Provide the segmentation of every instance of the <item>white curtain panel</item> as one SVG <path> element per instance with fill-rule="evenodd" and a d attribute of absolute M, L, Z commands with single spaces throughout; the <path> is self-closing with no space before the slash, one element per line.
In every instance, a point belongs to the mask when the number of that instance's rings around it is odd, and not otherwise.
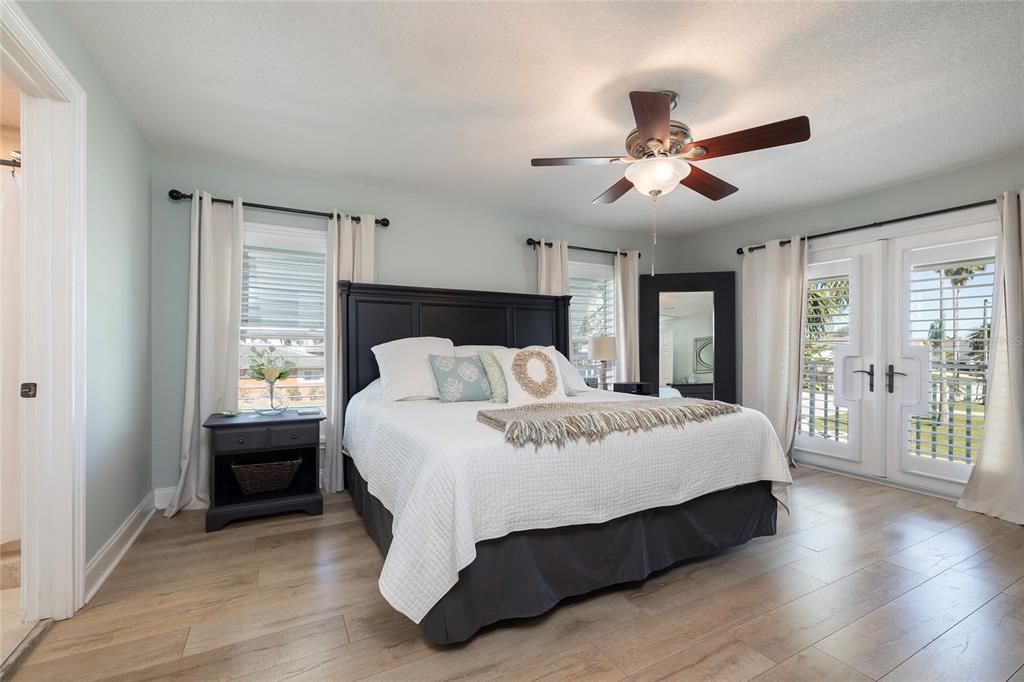
<path fill-rule="evenodd" d="M 541 245 L 536 249 L 538 258 L 538 293 L 549 295 L 569 295 L 568 242 L 561 240 L 546 241 L 541 239 Z"/>
<path fill-rule="evenodd" d="M 172 516 L 182 509 L 208 508 L 210 500 L 209 479 L 210 447 L 201 425 L 213 412 L 238 409 L 241 280 L 243 233 L 243 202 L 239 197 L 231 204 L 215 204 L 210 194 L 196 190 L 193 195 L 191 223 L 185 400 L 182 430 L 179 482 L 164 516 Z"/>
<path fill-rule="evenodd" d="M 341 444 L 344 416 L 342 410 L 341 342 L 339 281 L 345 280 L 355 282 L 372 283 L 376 281 L 375 240 L 376 232 L 374 215 L 361 215 L 359 223 L 353 223 L 350 217 L 336 215 L 329 221 L 327 240 L 326 313 L 326 353 L 325 362 L 327 381 L 326 397 L 325 448 L 322 488 L 336 492 L 344 488 L 343 463 Z"/>
<path fill-rule="evenodd" d="M 1020 192 L 1006 192 L 996 201 L 1001 220 L 1000 242 L 997 254 L 997 288 L 993 310 L 993 331 L 990 343 L 990 362 L 982 448 L 958 505 L 962 508 L 1002 518 L 1020 524 L 1024 524 L 1024 275 Z"/>
<path fill-rule="evenodd" d="M 620 382 L 639 382 L 639 333 L 638 310 L 639 306 L 638 285 L 640 252 L 636 251 L 630 251 L 616 255 L 614 266 L 616 353 L 615 379 Z"/>
<path fill-rule="evenodd" d="M 762 412 L 769 418 L 792 464 L 791 450 L 796 432 L 799 404 L 802 355 L 802 330 L 806 293 L 806 243 L 794 235 L 785 247 L 777 240 L 767 242 L 765 248 L 746 253 L 743 257 L 742 274 L 742 404 Z"/>

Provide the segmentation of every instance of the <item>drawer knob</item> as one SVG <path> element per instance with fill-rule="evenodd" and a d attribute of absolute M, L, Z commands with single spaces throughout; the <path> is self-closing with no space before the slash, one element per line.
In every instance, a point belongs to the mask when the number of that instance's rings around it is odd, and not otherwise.
<path fill-rule="evenodd" d="M 241 437 L 237 439 L 237 443 L 240 444 L 244 444 L 246 440 L 244 437 Z"/>
<path fill-rule="evenodd" d="M 291 439 L 294 440 L 298 438 L 298 434 L 296 433 L 291 433 L 290 436 Z"/>

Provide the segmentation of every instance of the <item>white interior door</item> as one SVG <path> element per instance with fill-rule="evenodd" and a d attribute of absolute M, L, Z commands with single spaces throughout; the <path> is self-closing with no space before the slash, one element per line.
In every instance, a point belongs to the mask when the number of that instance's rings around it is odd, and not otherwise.
<path fill-rule="evenodd" d="M 889 477 L 895 481 L 950 494 L 959 494 L 979 450 L 984 427 L 988 344 L 994 295 L 996 238 L 990 223 L 891 239 L 889 258 L 889 296 L 886 375 L 883 381 L 887 399 L 886 445 Z"/>
<path fill-rule="evenodd" d="M 795 443 L 795 455 L 798 461 L 866 475 L 884 476 L 885 468 L 880 432 L 883 419 L 879 381 L 881 326 L 876 310 L 881 306 L 881 281 L 885 242 L 810 251 L 808 258 L 807 316 L 804 332 L 804 365 L 799 422 Z"/>

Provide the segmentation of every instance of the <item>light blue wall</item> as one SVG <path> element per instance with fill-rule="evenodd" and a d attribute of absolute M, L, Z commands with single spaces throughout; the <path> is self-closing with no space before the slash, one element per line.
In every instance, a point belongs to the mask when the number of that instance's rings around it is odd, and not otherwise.
<path fill-rule="evenodd" d="M 1016 149 L 998 157 L 970 165 L 958 165 L 950 171 L 834 201 L 809 206 L 793 211 L 768 215 L 727 226 L 706 230 L 684 240 L 679 262 L 687 270 L 739 270 L 741 260 L 735 251 L 739 247 L 763 242 L 770 239 L 786 238 L 794 234 L 811 234 L 995 198 L 1000 192 L 1024 188 L 1024 149 Z"/>
<path fill-rule="evenodd" d="M 151 488 L 150 431 L 150 339 L 149 335 L 150 237 L 149 148 L 59 8 L 52 3 L 22 3 L 22 9 L 87 93 L 87 245 L 86 336 L 88 359 L 87 380 L 86 551 L 89 558 L 106 542 Z"/>
<path fill-rule="evenodd" d="M 769 215 L 728 226 L 703 231 L 683 241 L 676 261 L 681 271 L 696 271 L 741 270 L 742 257 L 736 254 L 736 248 L 796 234 L 807 235 L 966 204 L 994 198 L 1002 192 L 1024 188 L 1024 149 L 1014 149 L 1003 155 L 970 165 L 957 166 L 950 171 L 834 201 L 810 206 L 798 210 Z M 742 278 L 737 275 L 737 330 L 742 337 L 741 310 Z M 742 363 L 738 356 L 737 380 L 741 375 Z M 741 353 L 741 345 L 738 341 L 737 353 Z"/>
<path fill-rule="evenodd" d="M 189 193 L 197 187 L 221 197 L 241 196 L 245 200 L 261 203 L 355 213 L 370 212 L 390 218 L 391 227 L 377 231 L 378 278 L 382 283 L 508 291 L 536 291 L 536 256 L 524 243 L 528 236 L 565 239 L 574 244 L 609 249 L 640 249 L 646 264 L 650 249 L 647 235 L 550 222 L 487 210 L 457 199 L 435 197 L 368 184 L 345 178 L 313 178 L 256 168 L 242 162 L 192 158 L 155 153 L 152 168 L 152 239 L 153 261 L 152 314 L 153 363 L 152 443 L 154 488 L 174 485 L 177 480 L 182 412 L 187 300 L 189 202 L 171 203 L 166 192 L 173 187 Z M 247 219 L 284 224 L 324 225 L 324 220 L 249 211 Z M 658 267 L 666 268 L 676 246 L 666 238 L 658 249 L 666 258 Z"/>

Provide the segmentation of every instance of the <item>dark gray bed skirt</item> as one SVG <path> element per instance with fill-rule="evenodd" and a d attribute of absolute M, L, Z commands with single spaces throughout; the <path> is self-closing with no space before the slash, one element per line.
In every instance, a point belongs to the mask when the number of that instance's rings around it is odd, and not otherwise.
<path fill-rule="evenodd" d="M 777 503 L 769 482 L 757 482 L 711 493 L 679 505 L 646 510 L 601 523 L 516 532 L 501 538 L 478 542 L 476 560 L 460 572 L 458 581 L 420 622 L 426 637 L 438 645 L 469 640 L 479 629 L 502 620 L 540 615 L 554 607 L 559 601 L 616 584 L 643 580 L 650 574 L 680 562 L 720 551 L 776 532 Z M 350 456 L 345 457 L 345 483 L 367 530 L 386 557 L 392 538 L 392 514 L 372 495 Z"/>

